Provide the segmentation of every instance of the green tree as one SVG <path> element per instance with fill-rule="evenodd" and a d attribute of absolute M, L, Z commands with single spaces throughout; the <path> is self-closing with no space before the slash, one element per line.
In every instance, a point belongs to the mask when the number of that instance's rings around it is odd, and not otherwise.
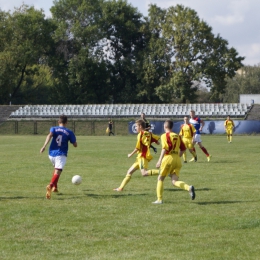
<path fill-rule="evenodd" d="M 260 94 L 260 64 L 253 66 L 246 66 L 239 70 L 237 72 L 235 76 L 227 79 L 227 87 L 225 92 L 222 96 L 223 102 L 229 102 L 227 103 L 235 102 L 235 103 L 239 102 L 239 95 L 242 94 Z"/>
<path fill-rule="evenodd" d="M 164 21 L 166 10 L 161 9 L 154 5 L 151 5 L 149 11 L 149 18 L 145 17 L 145 23 L 141 29 L 143 34 L 145 47 L 140 53 L 138 61 L 138 67 L 137 76 L 140 81 L 137 86 L 138 88 L 138 96 L 141 101 L 145 103 L 157 103 L 162 102 L 163 98 L 161 100 L 155 91 L 155 88 L 159 86 L 169 77 L 171 53 L 167 49 L 167 39 L 161 37 L 162 33 L 162 24 L 166 21 Z"/>
<path fill-rule="evenodd" d="M 110 92 L 115 102 L 120 102 L 124 103 L 129 102 L 140 102 L 140 98 L 138 96 L 138 90 L 137 86 L 140 81 L 138 77 L 139 68 L 138 63 L 141 57 L 141 53 L 145 46 L 143 34 L 141 29 L 144 23 L 141 12 L 140 14 L 137 9 L 128 4 L 127 1 L 121 0 L 117 1 L 113 0 L 104 2 L 103 6 L 102 29 L 105 33 L 103 40 L 102 38 L 103 54 L 103 59 L 107 62 L 107 67 L 110 73 L 109 83 L 110 87 Z"/>
<path fill-rule="evenodd" d="M 211 28 L 204 21 L 200 20 L 197 14 L 194 10 L 185 7 L 181 5 L 176 5 L 165 10 L 165 15 L 161 17 L 161 21 L 157 23 L 161 29 L 160 37 L 165 40 L 164 48 L 169 54 L 170 66 L 169 74 L 155 90 L 162 101 L 169 102 L 176 100 L 186 103 L 188 101 L 193 103 L 196 99 L 197 86 L 193 82 L 200 82 L 211 88 L 212 94 L 218 96 L 223 93 L 226 87 L 226 77 L 232 77 L 237 69 L 243 66 L 241 62 L 244 58 L 239 56 L 234 48 L 228 48 L 228 42 L 219 36 L 214 36 Z M 154 9 L 159 7 L 152 5 L 149 11 L 149 16 L 151 16 Z"/>
<path fill-rule="evenodd" d="M 143 47 L 143 35 L 140 29 L 143 23 L 141 14 L 134 8 L 125 1 L 121 0 L 117 1 L 96 1 L 91 0 L 83 1 L 66 0 L 64 1 L 55 1 L 54 5 L 51 9 L 53 16 L 58 28 L 55 32 L 54 37 L 56 44 L 56 52 L 52 59 L 52 66 L 54 71 L 54 75 L 58 82 L 55 87 L 56 99 L 62 102 L 60 97 L 63 97 L 63 102 L 86 102 L 90 103 L 97 102 L 99 103 L 110 102 L 112 98 L 116 103 L 135 102 L 138 100 L 137 91 L 138 78 L 136 73 L 138 70 L 137 66 L 138 54 Z M 68 93 L 65 98 L 63 88 Z"/>
<path fill-rule="evenodd" d="M 35 10 L 34 7 L 30 7 L 23 5 L 12 13 L 8 12 L 0 12 L 0 28 L 2 28 L 0 32 L 0 72 L 0 101 L 6 104 L 9 100 L 9 95 L 11 94 L 13 103 L 23 103 L 28 101 L 27 91 L 24 93 L 22 87 L 25 83 L 25 79 L 30 77 L 32 79 L 39 75 L 40 78 L 43 71 L 40 67 L 45 64 L 46 58 L 51 48 L 52 44 L 51 34 L 54 30 L 54 26 L 52 22 L 44 17 L 44 14 L 42 10 Z M 37 86 L 39 87 L 39 84 L 35 83 L 27 86 L 33 88 Z M 34 99 L 31 95 L 31 102 Z M 35 95 L 37 95 L 37 91 L 34 91 Z M 41 81 L 39 77 L 38 83 Z"/>
<path fill-rule="evenodd" d="M 64 1 L 54 1 L 54 5 L 51 9 L 55 23 L 58 25 L 53 38 L 56 46 L 55 51 L 50 59 L 53 70 L 53 75 L 56 79 L 52 98 L 53 102 L 62 103 L 105 103 L 109 95 L 107 86 L 108 76 L 107 69 L 102 59 L 102 47 L 101 40 L 104 36 L 101 26 L 102 14 L 101 4 L 104 2 L 99 0 L 95 1 L 91 0 L 83 1 L 66 0 Z"/>

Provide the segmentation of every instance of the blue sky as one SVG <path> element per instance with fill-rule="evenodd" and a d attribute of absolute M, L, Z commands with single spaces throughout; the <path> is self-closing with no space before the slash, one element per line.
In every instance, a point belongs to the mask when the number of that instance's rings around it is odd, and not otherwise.
<path fill-rule="evenodd" d="M 197 12 L 199 17 L 211 26 L 214 34 L 218 34 L 229 42 L 229 46 L 234 48 L 238 51 L 239 55 L 245 57 L 244 64 L 247 65 L 256 65 L 260 64 L 260 17 L 259 13 L 260 7 L 260 0 L 180 0 L 176 1 L 172 0 L 128 0 L 128 3 L 137 8 L 142 14 L 147 15 L 149 3 L 155 4 L 162 8 L 166 8 L 180 4 L 193 9 Z M 21 6 L 23 2 L 28 5 L 33 6 L 38 9 L 43 9 L 47 17 L 51 16 L 49 9 L 53 4 L 53 0 L 11 0 L 13 1 L 0 0 L 0 8 L 6 11 L 11 10 L 15 7 Z"/>

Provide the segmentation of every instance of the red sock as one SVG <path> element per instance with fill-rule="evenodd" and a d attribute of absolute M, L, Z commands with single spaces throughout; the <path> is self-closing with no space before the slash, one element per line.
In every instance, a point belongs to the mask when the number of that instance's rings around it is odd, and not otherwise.
<path fill-rule="evenodd" d="M 205 147 L 200 148 L 202 149 L 202 151 L 207 155 L 205 156 L 209 156 L 209 155 Z"/>
<path fill-rule="evenodd" d="M 51 180 L 50 186 L 53 187 L 57 187 L 57 185 L 60 175 L 58 174 L 53 174 L 53 176 Z"/>

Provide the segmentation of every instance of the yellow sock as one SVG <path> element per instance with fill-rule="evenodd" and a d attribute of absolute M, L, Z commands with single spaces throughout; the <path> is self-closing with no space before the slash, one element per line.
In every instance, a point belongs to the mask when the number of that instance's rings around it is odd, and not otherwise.
<path fill-rule="evenodd" d="M 186 161 L 187 161 L 186 150 L 183 154 L 183 160 Z"/>
<path fill-rule="evenodd" d="M 181 189 L 189 191 L 189 185 L 188 185 L 185 183 L 181 181 L 176 181 L 174 185 L 175 186 L 181 188 Z"/>
<path fill-rule="evenodd" d="M 228 136 L 227 135 L 227 140 L 230 141 L 230 137 Z"/>
<path fill-rule="evenodd" d="M 130 180 L 131 179 L 131 175 L 129 174 L 127 174 L 125 178 L 123 180 L 119 188 L 122 189 L 125 187 Z"/>
<path fill-rule="evenodd" d="M 147 172 L 148 176 L 152 176 L 159 175 L 159 170 L 155 169 L 151 169 L 153 170 L 148 170 Z"/>
<path fill-rule="evenodd" d="M 230 143 L 232 140 L 232 136 L 230 136 Z"/>
<path fill-rule="evenodd" d="M 158 179 L 157 186 L 157 196 L 158 200 L 162 200 L 163 192 L 163 181 L 159 180 Z"/>

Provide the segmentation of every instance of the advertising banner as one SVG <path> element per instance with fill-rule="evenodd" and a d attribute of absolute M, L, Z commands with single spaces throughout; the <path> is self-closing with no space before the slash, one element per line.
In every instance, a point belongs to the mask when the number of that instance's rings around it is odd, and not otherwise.
<path fill-rule="evenodd" d="M 249 134 L 260 133 L 260 121 L 248 120 L 233 120 L 235 125 L 234 130 L 233 130 L 235 134 Z M 221 121 L 207 120 L 209 121 L 203 121 L 205 122 L 205 126 L 203 127 L 202 134 L 224 134 L 225 132 L 224 121 L 225 120 Z M 163 124 L 165 123 L 162 121 L 150 121 L 152 133 L 159 135 L 163 133 L 164 133 Z M 178 122 L 174 122 L 173 131 L 173 132 L 178 133 L 179 133 L 181 125 L 185 122 L 181 121 L 176 121 Z M 132 134 L 137 134 L 137 132 L 135 128 L 135 123 L 136 122 L 133 121 L 129 122 L 129 133 Z"/>

